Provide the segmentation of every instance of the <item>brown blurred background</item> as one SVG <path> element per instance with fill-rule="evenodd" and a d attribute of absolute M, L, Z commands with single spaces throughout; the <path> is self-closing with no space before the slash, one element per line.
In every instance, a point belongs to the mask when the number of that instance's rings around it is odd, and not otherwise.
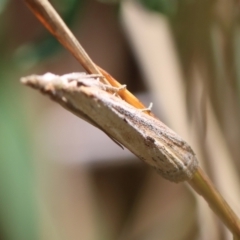
<path fill-rule="evenodd" d="M 51 72 L 57 74 L 84 71 L 79 64 L 43 27 L 22 1 L 1 0 L 0 5 L 0 179 L 0 239 L 13 240 L 53 239 L 74 240 L 148 240 L 231 239 L 231 235 L 222 225 L 202 199 L 194 194 L 184 183 L 175 184 L 165 180 L 133 155 L 126 149 L 122 150 L 102 132 L 68 112 L 38 93 L 20 84 L 19 80 L 21 76 Z M 236 212 L 240 215 L 240 147 L 239 107 L 240 87 L 240 54 L 239 1 L 229 0 L 202 1 L 192 0 L 142 0 L 136 1 L 58 0 L 51 1 L 85 49 L 94 61 L 118 80 L 123 83 L 147 105 L 153 101 L 153 112 L 165 123 L 177 132 L 190 143 L 196 153 L 201 164 L 224 197 Z"/>

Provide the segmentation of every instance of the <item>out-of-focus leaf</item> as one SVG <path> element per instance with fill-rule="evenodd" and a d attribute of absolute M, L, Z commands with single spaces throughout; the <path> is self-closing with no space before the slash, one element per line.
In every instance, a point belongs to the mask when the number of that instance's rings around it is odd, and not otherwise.
<path fill-rule="evenodd" d="M 238 28 L 236 28 L 234 32 L 233 44 L 234 52 L 235 53 L 234 56 L 235 66 L 234 66 L 236 70 L 237 81 L 238 95 L 239 103 L 240 101 L 240 67 L 239 69 L 240 63 L 240 44 L 239 46 L 240 40 L 240 29 Z"/>
<path fill-rule="evenodd" d="M 34 66 L 45 59 L 55 54 L 61 49 L 63 49 L 57 40 L 51 34 L 47 33 L 40 41 L 36 41 L 33 43 L 29 43 L 20 47 L 16 52 L 15 56 L 13 58 L 15 63 L 18 67 L 26 69 Z M 61 1 L 56 1 L 56 4 L 52 4 L 58 9 L 58 11 L 64 20 L 64 21 L 68 27 L 72 25 L 77 14 L 83 14 L 83 6 L 84 0 L 63 0 Z"/>
<path fill-rule="evenodd" d="M 44 40 L 40 43 L 39 44 L 35 43 L 30 43 L 22 46 L 16 51 L 13 59 L 14 61 L 14 65 L 20 68 L 21 69 L 28 69 L 35 66 L 37 64 L 47 58 L 55 54 L 61 47 L 57 40 L 50 36 Z"/>
<path fill-rule="evenodd" d="M 24 110 L 21 106 L 21 96 L 13 83 L 11 75 L 15 75 L 13 70 L 9 67 L 1 65 L 0 78 L 5 80 L 1 81 L 0 94 L 0 107 L 1 111 L 0 118 L 0 189 L 0 197 L 1 201 L 0 208 L 0 223 L 2 232 L 1 235 L 2 239 L 13 240 L 17 239 L 22 240 L 28 240 L 37 239 L 37 206 L 34 196 L 35 193 L 33 177 L 33 171 L 31 167 L 31 145 L 29 140 L 27 131 L 28 127 L 24 121 Z M 12 74 L 6 74 L 10 72 L 10 69 Z"/>
<path fill-rule="evenodd" d="M 0 14 L 4 11 L 9 1 L 7 0 L 0 0 Z"/>
<path fill-rule="evenodd" d="M 175 14 L 177 10 L 178 4 L 178 0 L 139 0 L 144 6 L 151 10 L 165 14 L 170 16 Z"/>
<path fill-rule="evenodd" d="M 110 4 L 114 4 L 119 3 L 122 1 L 120 0 L 97 0 L 100 2 Z"/>

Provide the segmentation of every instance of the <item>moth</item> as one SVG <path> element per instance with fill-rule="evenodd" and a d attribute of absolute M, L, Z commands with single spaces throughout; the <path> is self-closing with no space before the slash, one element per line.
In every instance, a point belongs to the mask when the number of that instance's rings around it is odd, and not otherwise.
<path fill-rule="evenodd" d="M 178 135 L 159 120 L 153 116 L 148 115 L 141 110 L 134 107 L 123 100 L 118 95 L 119 90 L 102 83 L 98 78 L 81 73 L 73 73 L 60 76 L 48 73 L 41 76 L 35 75 L 22 78 L 20 82 L 39 90 L 43 93 L 49 95 L 52 99 L 60 104 L 65 108 L 86 121 L 103 131 L 119 145 L 128 148 L 134 154 L 152 167 L 156 169 L 158 173 L 167 179 L 174 182 L 178 182 L 191 179 L 198 167 L 198 162 L 194 153 L 190 146 Z"/>

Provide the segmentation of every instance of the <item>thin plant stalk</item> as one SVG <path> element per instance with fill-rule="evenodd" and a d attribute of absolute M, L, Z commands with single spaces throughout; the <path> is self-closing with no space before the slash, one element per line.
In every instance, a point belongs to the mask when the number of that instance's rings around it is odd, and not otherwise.
<path fill-rule="evenodd" d="M 212 210 L 214 211 L 227 227 L 233 234 L 236 237 L 233 239 L 240 239 L 240 221 L 238 217 L 231 208 L 221 195 L 216 189 L 212 182 L 211 181 L 205 173 L 199 166 L 198 169 L 195 173 L 193 178 L 187 181 L 192 188 L 200 195 L 204 198 L 209 205 Z"/>
<path fill-rule="evenodd" d="M 117 81 L 109 74 L 94 63 L 74 36 L 58 14 L 55 10 L 47 0 L 25 0 L 26 3 L 36 16 L 42 23 L 59 41 L 63 46 L 69 50 L 85 69 L 88 73 L 93 74 L 99 74 L 99 76 L 103 76 L 107 83 L 115 87 L 121 86 L 121 84 Z M 240 221 L 238 217 L 224 199 L 214 186 L 203 170 L 199 166 L 192 179 L 189 179 L 188 182 L 193 189 L 206 200 L 211 208 L 233 234 L 235 240 L 240 240 Z M 127 90 L 121 90 L 119 94 L 124 100 L 133 106 L 140 109 L 145 108 L 145 106 L 132 94 Z M 152 113 L 146 112 L 147 115 Z"/>
<path fill-rule="evenodd" d="M 25 0 L 25 2 L 39 20 L 57 39 L 67 50 L 69 50 L 89 74 L 96 74 L 100 76 L 100 80 L 106 84 L 111 85 L 115 87 L 121 87 L 122 85 L 109 74 L 104 70 L 95 64 L 89 56 L 76 38 L 50 3 L 46 0 Z M 118 94 L 121 97 L 127 102 L 137 108 L 142 109 L 146 107 L 130 92 L 126 88 L 118 92 Z"/>

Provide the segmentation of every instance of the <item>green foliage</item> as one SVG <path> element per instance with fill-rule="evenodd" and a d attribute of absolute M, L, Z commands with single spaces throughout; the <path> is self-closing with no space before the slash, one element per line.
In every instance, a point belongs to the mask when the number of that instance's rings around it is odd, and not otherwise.
<path fill-rule="evenodd" d="M 31 129 L 24 103 L 22 93 L 22 87 L 19 81 L 20 76 L 24 75 L 23 71 L 28 70 L 41 62 L 54 55 L 61 49 L 60 45 L 47 31 L 43 31 L 43 34 L 39 40 L 16 46 L 17 39 L 14 40 L 15 47 L 9 47 L 11 42 L 11 34 L 14 29 L 11 29 L 11 15 L 6 7 L 9 1 L 5 0 L 0 0 L 0 12 L 1 16 L 0 33 L 0 50 L 1 54 L 0 61 L 0 144 L 0 197 L 1 201 L 0 208 L 0 220 L 1 238 L 8 240 L 29 240 L 38 239 L 39 236 L 38 227 L 39 216 L 37 199 L 35 197 L 36 192 L 34 178 L 34 166 L 32 138 Z M 77 0 L 57 0 L 54 4 L 68 25 L 72 25 L 77 14 L 81 14 L 83 1 Z"/>
<path fill-rule="evenodd" d="M 47 31 L 42 38 L 37 41 L 32 42 L 19 47 L 15 53 L 13 58 L 14 62 L 14 65 L 19 65 L 20 68 L 28 69 L 34 66 L 40 62 L 53 55 L 57 53 L 58 51 L 63 49 L 59 42 L 49 33 Z M 63 0 L 61 1 L 57 1 L 56 8 L 61 15 L 65 22 L 68 26 L 72 26 L 75 18 L 77 14 L 81 14 L 83 10 L 83 5 L 84 1 L 74 0 L 69 1 Z"/>
<path fill-rule="evenodd" d="M 0 0 L 0 14 L 4 11 L 9 1 L 7 0 Z"/>
<path fill-rule="evenodd" d="M 144 6 L 151 10 L 165 14 L 171 16 L 175 14 L 177 10 L 178 4 L 178 0 L 139 0 Z"/>
<path fill-rule="evenodd" d="M 97 0 L 100 2 L 110 4 L 114 4 L 119 3 L 122 1 L 120 0 Z"/>

